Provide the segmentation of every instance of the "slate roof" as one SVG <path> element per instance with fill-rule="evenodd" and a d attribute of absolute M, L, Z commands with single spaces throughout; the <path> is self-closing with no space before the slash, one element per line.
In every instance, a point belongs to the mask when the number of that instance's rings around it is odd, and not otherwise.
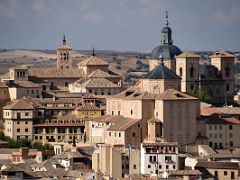
<path fill-rule="evenodd" d="M 169 69 L 163 64 L 160 63 L 160 64 L 156 66 L 153 70 L 147 73 L 144 77 L 144 79 L 181 79 L 176 73 Z"/>
<path fill-rule="evenodd" d="M 105 65 L 106 66 L 110 64 L 100 59 L 95 56 L 91 56 L 91 57 L 78 63 L 78 66 L 82 66 L 97 65 Z"/>
<path fill-rule="evenodd" d="M 177 56 L 176 58 L 184 58 L 189 57 L 197 58 L 201 57 L 199 56 L 193 52 L 189 51 L 185 51 L 185 52 Z"/>

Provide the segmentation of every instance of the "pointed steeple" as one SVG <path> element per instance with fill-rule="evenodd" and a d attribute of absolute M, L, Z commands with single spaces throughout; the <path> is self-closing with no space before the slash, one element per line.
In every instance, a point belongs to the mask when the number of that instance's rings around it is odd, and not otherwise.
<path fill-rule="evenodd" d="M 161 34 L 161 44 L 173 45 L 171 44 L 173 44 L 172 35 L 172 31 L 170 27 L 167 25 L 169 25 L 168 18 L 168 11 L 166 11 L 166 16 L 165 14 L 166 22 L 165 27 L 163 27 Z"/>

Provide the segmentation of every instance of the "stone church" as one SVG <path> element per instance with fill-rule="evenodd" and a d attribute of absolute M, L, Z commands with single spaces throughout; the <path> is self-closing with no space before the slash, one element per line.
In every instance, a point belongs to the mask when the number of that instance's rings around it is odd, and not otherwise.
<path fill-rule="evenodd" d="M 200 65 L 200 56 L 192 52 L 187 51 L 183 53 L 178 47 L 173 44 L 172 34 L 172 30 L 169 26 L 168 18 L 168 14 L 166 11 L 166 23 L 161 32 L 161 44 L 154 48 L 150 55 L 149 64 L 149 69 L 151 73 L 156 72 L 156 68 L 166 71 L 166 68 L 162 68 L 163 65 L 168 68 L 172 75 L 174 73 L 181 78 L 181 91 L 186 93 L 199 92 L 200 90 L 205 93 L 205 95 L 211 98 L 212 104 L 219 105 L 225 104 L 233 102 L 234 72 L 234 62 L 235 56 L 227 52 L 223 51 L 216 52 L 210 57 L 211 59 L 210 64 L 206 64 Z M 152 84 L 148 87 L 154 87 L 156 88 L 159 83 L 155 78 L 156 85 L 154 85 L 152 80 L 148 79 L 149 73 L 137 84 L 141 84 L 143 82 L 148 82 Z M 172 87 L 177 86 L 175 89 L 180 89 L 175 82 Z M 161 76 L 161 83 L 163 78 L 167 83 L 166 79 Z M 144 85 L 146 88 L 147 84 L 145 83 Z M 153 92 L 156 90 L 151 90 L 149 91 Z M 174 82 L 175 81 L 179 78 L 175 78 Z M 162 87 L 163 90 L 167 88 Z"/>

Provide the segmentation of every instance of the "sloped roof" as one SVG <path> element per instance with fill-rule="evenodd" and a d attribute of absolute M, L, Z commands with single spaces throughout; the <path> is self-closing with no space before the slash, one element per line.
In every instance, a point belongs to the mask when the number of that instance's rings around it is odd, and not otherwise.
<path fill-rule="evenodd" d="M 222 50 L 217 52 L 216 52 L 210 57 L 236 57 L 232 54 L 231 54 L 228 52 Z"/>
<path fill-rule="evenodd" d="M 99 108 L 93 105 L 89 104 L 86 104 L 82 106 L 77 108 L 76 111 L 101 111 Z"/>
<path fill-rule="evenodd" d="M 181 79 L 176 73 L 169 69 L 165 66 L 163 65 L 165 64 L 160 63 L 160 64 L 156 66 L 153 70 L 147 73 L 144 77 L 144 79 Z"/>
<path fill-rule="evenodd" d="M 81 87 L 90 88 L 96 88 L 94 87 L 101 88 L 119 88 L 119 86 L 110 81 L 105 78 L 90 78 L 90 79 L 84 82 L 80 85 Z"/>
<path fill-rule="evenodd" d="M 23 110 L 33 110 L 35 108 L 34 105 L 29 102 L 28 102 L 23 99 L 19 99 L 12 102 L 12 103 L 3 107 L 3 109 L 8 110 L 14 110 L 12 109 L 20 110 L 18 109 Z"/>
<path fill-rule="evenodd" d="M 61 50 L 59 49 L 63 50 L 61 49 L 66 50 L 72 50 L 72 46 L 71 48 L 70 46 L 66 44 L 63 44 L 59 46 L 58 47 L 57 49 Z"/>
<path fill-rule="evenodd" d="M 115 73 L 113 74 L 114 73 L 110 71 L 112 74 L 108 73 L 110 72 L 102 71 L 101 69 L 97 69 L 97 70 L 93 72 L 89 75 L 88 76 L 88 77 L 95 78 L 103 77 L 104 78 L 119 77 L 121 76 Z"/>
<path fill-rule="evenodd" d="M 90 121 L 101 122 L 105 123 L 103 122 L 115 123 L 121 120 L 122 118 L 123 120 L 123 116 L 121 115 L 103 115 L 105 116 L 101 116 L 96 118 L 89 118 L 86 120 Z"/>
<path fill-rule="evenodd" d="M 197 58 L 201 57 L 197 55 L 193 52 L 191 51 L 185 51 L 185 52 L 175 57 L 180 58 L 182 58 L 191 57 Z"/>
<path fill-rule="evenodd" d="M 129 89 L 126 90 L 120 93 L 113 96 L 109 97 L 109 99 L 113 99 L 117 98 L 118 100 L 118 98 L 125 99 L 130 99 L 134 100 L 133 99 L 137 100 L 146 99 L 154 99 L 158 96 L 157 95 L 150 93 L 146 91 L 140 92 L 142 91 L 137 91 L 139 90 L 129 88 Z"/>
<path fill-rule="evenodd" d="M 85 75 L 83 71 L 80 69 L 75 68 L 69 69 L 64 70 L 56 68 L 30 68 L 28 72 L 29 74 L 29 76 L 44 78 L 75 78 L 79 78 L 84 76 Z"/>
<path fill-rule="evenodd" d="M 15 81 L 11 84 L 12 85 L 8 87 L 24 88 L 38 88 L 42 87 L 38 84 L 34 83 L 30 81 L 21 81 L 13 80 Z"/>
<path fill-rule="evenodd" d="M 140 120 L 138 119 L 134 119 L 123 117 L 122 119 L 118 121 L 113 125 L 109 128 L 106 130 L 111 131 L 124 131 L 128 129 L 134 125 L 140 122 Z"/>
<path fill-rule="evenodd" d="M 106 65 L 106 66 L 110 64 L 100 59 L 95 56 L 91 56 L 91 57 L 78 63 L 78 66 L 82 66 L 93 65 Z"/>
<path fill-rule="evenodd" d="M 159 95 L 158 98 L 158 99 L 165 100 L 184 100 L 189 99 L 196 100 L 199 98 L 196 98 L 187 94 L 181 92 L 174 89 L 169 89 Z"/>
<path fill-rule="evenodd" d="M 0 83 L 0 88 L 7 88 L 8 87 L 5 83 L 1 82 Z"/>
<path fill-rule="evenodd" d="M 202 167 L 214 169 L 238 169 L 238 163 L 236 162 L 227 162 L 211 161 L 205 161 L 201 162 L 202 161 L 198 162 L 197 163 L 195 167 Z"/>
<path fill-rule="evenodd" d="M 155 117 L 152 118 L 148 120 L 149 123 L 153 123 L 162 122 L 161 120 Z"/>

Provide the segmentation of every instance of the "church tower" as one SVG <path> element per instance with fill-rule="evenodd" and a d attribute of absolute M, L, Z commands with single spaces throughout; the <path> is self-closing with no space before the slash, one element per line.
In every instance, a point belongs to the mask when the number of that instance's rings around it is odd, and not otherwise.
<path fill-rule="evenodd" d="M 63 39 L 63 44 L 58 47 L 57 50 L 57 68 L 63 70 L 72 69 L 72 48 L 68 45 L 66 43 L 66 38 L 64 34 Z"/>
<path fill-rule="evenodd" d="M 165 66 L 167 67 L 174 72 L 176 71 L 176 61 L 175 56 L 181 54 L 181 51 L 177 46 L 173 45 L 172 35 L 172 31 L 170 27 L 169 26 L 168 17 L 168 13 L 166 10 L 166 22 L 164 27 L 162 28 L 161 35 L 160 45 L 154 48 L 151 54 L 149 62 L 149 69 L 150 71 L 154 69 L 160 62 L 160 55 L 164 56 L 163 57 Z"/>
<path fill-rule="evenodd" d="M 192 52 L 188 51 L 185 52 L 177 56 L 176 57 L 176 74 L 182 78 L 181 83 L 181 92 L 190 93 L 194 90 L 198 90 L 199 88 L 199 83 L 198 85 L 199 77 L 199 61 L 200 57 Z"/>
<path fill-rule="evenodd" d="M 214 55 L 211 56 L 211 65 L 217 68 L 221 76 L 224 81 L 224 86 L 226 87 L 223 87 L 225 96 L 225 103 L 234 101 L 233 100 L 234 84 L 234 60 L 235 56 L 227 52 L 223 51 L 218 51 L 220 52 L 215 52 Z"/>

